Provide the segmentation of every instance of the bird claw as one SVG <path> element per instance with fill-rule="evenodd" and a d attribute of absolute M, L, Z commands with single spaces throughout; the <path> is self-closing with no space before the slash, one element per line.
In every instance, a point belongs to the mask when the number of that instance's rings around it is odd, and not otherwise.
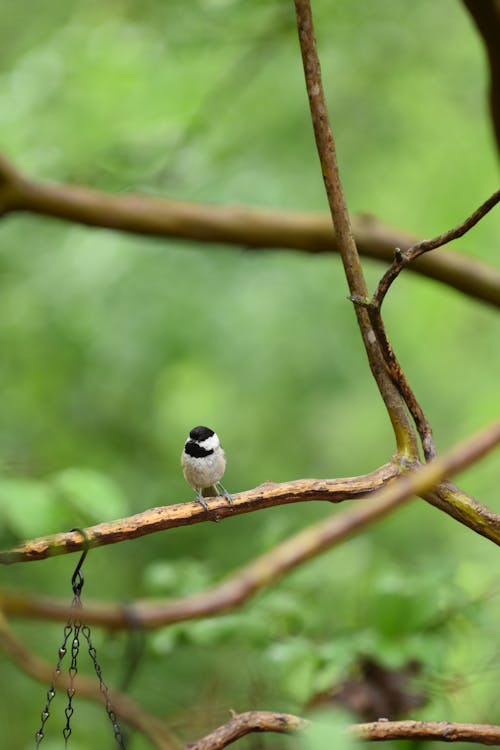
<path fill-rule="evenodd" d="M 209 511 L 209 507 L 205 499 L 201 493 L 200 491 L 196 491 L 196 499 L 203 507 L 207 512 Z"/>
<path fill-rule="evenodd" d="M 215 486 L 215 487 L 218 492 L 222 491 L 221 493 L 224 498 L 225 498 L 230 505 L 234 504 L 234 501 L 231 495 L 226 489 L 219 481 Z"/>

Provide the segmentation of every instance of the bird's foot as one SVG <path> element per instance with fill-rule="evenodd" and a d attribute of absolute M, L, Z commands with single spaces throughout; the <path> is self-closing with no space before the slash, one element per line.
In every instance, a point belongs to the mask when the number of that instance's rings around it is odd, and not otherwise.
<path fill-rule="evenodd" d="M 233 498 L 229 492 L 226 489 L 219 481 L 215 486 L 215 489 L 226 499 L 228 503 L 232 505 L 234 503 Z"/>
<path fill-rule="evenodd" d="M 203 507 L 207 512 L 209 511 L 209 507 L 207 503 L 200 490 L 196 490 L 196 499 Z"/>

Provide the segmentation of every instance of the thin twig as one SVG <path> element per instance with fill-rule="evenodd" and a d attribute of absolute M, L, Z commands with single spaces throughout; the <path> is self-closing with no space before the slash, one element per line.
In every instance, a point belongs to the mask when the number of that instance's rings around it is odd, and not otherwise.
<path fill-rule="evenodd" d="M 4 157 L 0 157 L 0 215 L 29 212 L 38 215 L 81 224 L 149 236 L 169 238 L 258 250 L 297 250 L 315 254 L 338 252 L 338 245 L 330 215 L 313 212 L 284 211 L 245 206 L 227 206 L 189 202 L 138 194 L 113 194 L 77 185 L 41 182 L 21 176 Z M 473 257 L 446 249 L 438 255 L 423 256 L 410 266 L 410 270 L 446 284 L 478 300 L 500 308 L 500 271 Z M 408 248 L 417 240 L 404 232 L 384 224 L 369 214 L 353 216 L 353 232 L 360 255 L 385 262 L 392 262 L 394 247 Z"/>
<path fill-rule="evenodd" d="M 352 300 L 360 306 L 366 308 L 372 325 L 393 381 L 404 400 L 413 418 L 422 442 L 423 449 L 426 460 L 433 458 L 436 453 L 432 430 L 431 426 L 412 390 L 404 372 L 395 354 L 385 329 L 381 315 L 381 306 L 391 284 L 405 267 L 420 256 L 449 242 L 462 236 L 480 221 L 500 200 L 500 190 L 489 198 L 470 216 L 458 226 L 430 240 L 424 240 L 416 243 L 404 252 L 397 250 L 391 265 L 380 281 L 372 300 L 368 301 L 359 295 L 352 296 Z"/>
<path fill-rule="evenodd" d="M 216 615 L 241 605 L 258 591 L 274 583 L 303 562 L 348 539 L 395 509 L 413 495 L 439 493 L 440 480 L 468 466 L 494 447 L 500 440 L 500 422 L 473 437 L 444 456 L 414 470 L 384 487 L 371 497 L 361 501 L 348 510 L 303 530 L 247 565 L 228 579 L 206 591 L 175 600 L 128 603 L 126 607 L 118 605 L 84 605 L 85 618 L 87 622 L 111 629 L 121 629 L 130 627 L 132 611 L 134 623 L 145 628 L 155 628 L 169 623 Z M 66 603 L 56 599 L 0 590 L 0 606 L 4 611 L 17 616 L 30 617 L 61 621 L 67 620 L 72 610 Z M 473 508 L 461 520 L 469 525 L 473 522 Z M 495 543 L 500 544 L 500 524 L 497 516 Z M 484 533 L 482 516 L 479 525 L 480 533 Z"/>
<path fill-rule="evenodd" d="M 418 257 L 432 250 L 440 247 L 464 235 L 482 219 L 491 210 L 500 202 L 500 190 L 498 190 L 484 202 L 467 218 L 459 225 L 429 240 L 420 241 L 409 248 L 404 252 L 396 251 L 392 264 L 383 276 L 371 301 L 371 306 L 379 311 L 389 288 L 402 270 Z"/>

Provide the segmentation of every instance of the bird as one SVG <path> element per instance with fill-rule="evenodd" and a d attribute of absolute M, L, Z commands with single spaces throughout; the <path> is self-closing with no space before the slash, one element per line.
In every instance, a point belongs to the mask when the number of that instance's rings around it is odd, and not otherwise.
<path fill-rule="evenodd" d="M 224 474 L 226 466 L 225 454 L 217 435 L 212 429 L 200 425 L 191 430 L 185 443 L 181 456 L 181 463 L 185 480 L 194 489 L 197 501 L 208 511 L 209 507 L 204 497 L 222 494 L 231 505 L 234 499 L 220 482 Z"/>

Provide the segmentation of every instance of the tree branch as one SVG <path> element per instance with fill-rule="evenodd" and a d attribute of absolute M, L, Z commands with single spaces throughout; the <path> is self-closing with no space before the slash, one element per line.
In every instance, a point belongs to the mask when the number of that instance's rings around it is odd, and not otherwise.
<path fill-rule="evenodd" d="M 180 745 L 163 722 L 159 719 L 140 708 L 129 696 L 118 691 L 110 690 L 110 697 L 114 710 L 126 723 L 146 736 L 158 750 L 173 750 Z M 32 654 L 14 634 L 0 609 L 0 645 L 13 662 L 26 674 L 40 682 L 49 685 L 54 678 L 54 670 L 48 663 Z M 104 703 L 104 698 L 97 681 L 78 673 L 76 685 L 77 696 L 99 703 Z M 61 673 L 57 682 L 58 687 L 65 690 L 69 685 L 69 676 Z"/>
<path fill-rule="evenodd" d="M 438 248 L 462 236 L 478 223 L 481 219 L 500 202 L 500 189 L 486 200 L 468 217 L 459 225 L 429 240 L 423 240 L 413 245 L 404 252 L 396 251 L 392 264 L 383 276 L 380 282 L 371 302 L 371 308 L 380 311 L 382 304 L 390 286 L 404 268 L 417 258 L 425 253 Z"/>
<path fill-rule="evenodd" d="M 500 727 L 495 725 L 441 722 L 414 721 L 409 720 L 405 721 L 380 721 L 369 723 L 353 725 L 347 731 L 355 738 L 367 741 L 382 741 L 394 739 L 416 740 L 420 739 L 425 741 L 438 740 L 449 742 L 469 742 L 487 745 L 500 745 Z"/>
<path fill-rule="evenodd" d="M 289 714 L 266 711 L 251 711 L 239 714 L 232 711 L 232 719 L 209 734 L 202 738 L 185 746 L 184 750 L 220 750 L 244 736 L 256 732 L 292 733 L 305 728 L 309 726 L 309 722 L 299 717 Z"/>
<path fill-rule="evenodd" d="M 489 66 L 489 99 L 492 122 L 498 150 L 500 151 L 500 47 L 499 43 L 500 35 L 500 0 L 462 0 L 473 19 L 484 44 Z"/>
<path fill-rule="evenodd" d="M 334 140 L 329 121 L 328 111 L 324 94 L 311 9 L 309 0 L 295 0 L 298 32 L 312 123 L 328 201 L 346 277 L 351 295 L 362 298 L 369 296 L 352 230 L 339 173 Z M 414 460 L 418 458 L 418 449 L 414 430 L 407 413 L 404 402 L 389 375 L 381 349 L 366 310 L 360 306 L 355 306 L 355 312 L 371 370 L 392 424 L 399 454 Z"/>
<path fill-rule="evenodd" d="M 356 739 L 367 741 L 380 741 L 393 739 L 406 740 L 439 740 L 447 742 L 469 742 L 487 745 L 500 745 L 500 726 L 491 725 L 441 722 L 407 721 L 394 721 L 380 720 L 376 722 L 350 725 L 346 728 L 347 734 Z M 251 711 L 239 714 L 232 712 L 232 719 L 201 739 L 185 746 L 184 750 L 220 750 L 244 736 L 256 732 L 293 733 L 304 730 L 311 726 L 311 722 L 293 715 L 267 711 Z"/>
<path fill-rule="evenodd" d="M 474 462 L 500 442 L 500 421 L 443 456 L 419 467 L 382 488 L 371 497 L 361 501 L 346 511 L 303 530 L 255 560 L 225 581 L 206 591 L 175 600 L 128 603 L 126 607 L 118 605 L 85 605 L 83 610 L 85 621 L 111 629 L 129 628 L 131 622 L 145 628 L 156 628 L 166 624 L 219 614 L 242 604 L 258 591 L 283 577 L 288 572 L 307 560 L 344 541 L 389 513 L 413 495 L 439 493 L 439 488 L 431 490 L 444 476 L 449 476 Z M 32 617 L 61 621 L 68 620 L 72 610 L 66 603 L 55 599 L 0 590 L 0 607 L 6 612 L 17 616 Z M 500 545 L 500 519 L 496 516 L 496 525 L 490 536 Z M 474 520 L 471 512 L 465 517 L 470 528 Z M 487 534 L 483 520 L 480 533 Z M 445 502 L 454 505 L 450 495 Z"/>
<path fill-rule="evenodd" d="M 436 454 L 431 426 L 415 396 L 396 356 L 385 329 L 381 314 L 381 309 L 385 296 L 393 282 L 405 267 L 418 257 L 451 241 L 462 236 L 480 221 L 500 200 L 500 190 L 491 196 L 470 216 L 458 226 L 430 240 L 424 240 L 417 243 L 404 252 L 397 248 L 392 264 L 383 276 L 371 301 L 359 295 L 353 295 L 351 298 L 354 303 L 367 310 L 372 325 L 393 381 L 404 400 L 412 416 L 421 439 L 424 453 L 427 460 L 433 458 Z"/>
<path fill-rule="evenodd" d="M 338 252 L 337 240 L 329 216 L 325 214 L 273 210 L 240 206 L 220 206 L 213 204 L 200 204 L 137 194 L 115 195 L 81 186 L 36 181 L 20 175 L 4 157 L 0 156 L 0 215 L 27 212 L 91 226 L 144 235 L 218 244 L 234 245 L 255 250 L 279 249 L 298 250 L 314 254 Z M 449 250 L 438 255 L 419 258 L 410 270 L 449 285 L 476 299 L 500 307 L 500 271 L 475 258 Z M 368 258 L 391 263 L 395 247 L 407 248 L 416 243 L 416 239 L 399 230 L 383 224 L 370 215 L 362 214 L 354 218 L 353 231 L 359 252 Z"/>

